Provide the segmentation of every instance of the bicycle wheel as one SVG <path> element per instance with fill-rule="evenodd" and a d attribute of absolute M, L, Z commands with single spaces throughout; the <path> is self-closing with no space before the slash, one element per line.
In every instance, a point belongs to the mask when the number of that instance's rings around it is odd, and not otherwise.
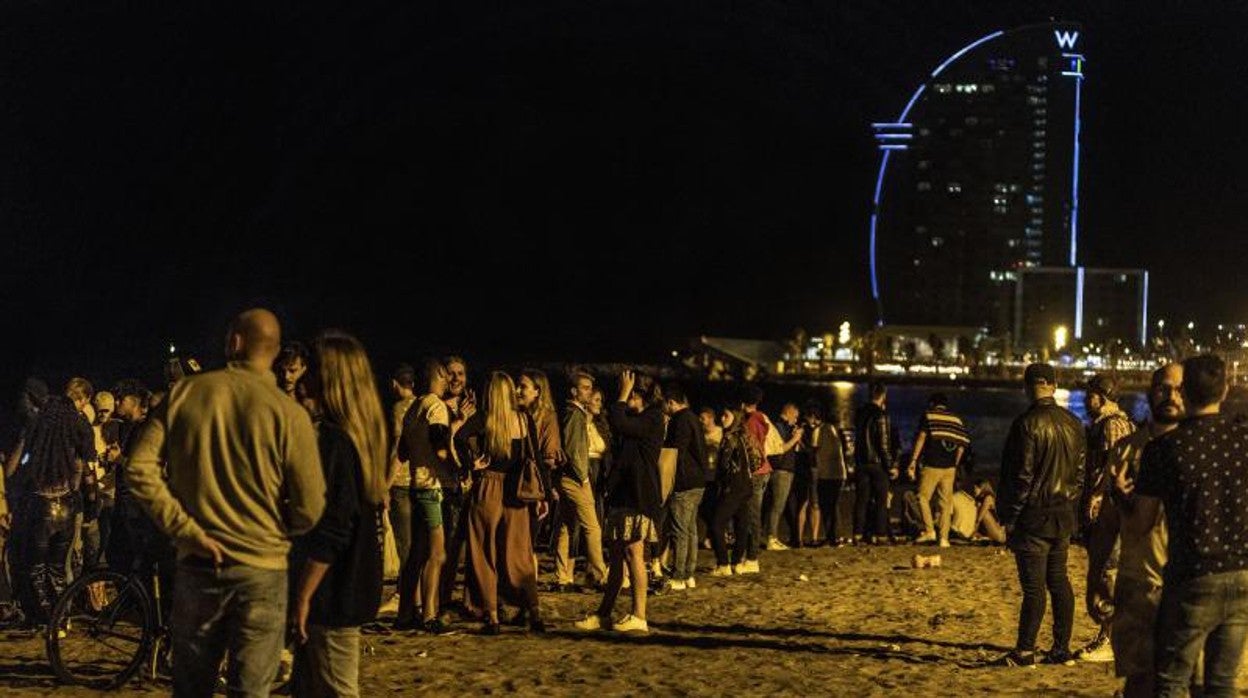
<path fill-rule="evenodd" d="M 137 579 L 107 570 L 96 570 L 86 574 L 71 584 L 55 605 L 48 628 L 46 644 L 49 660 L 58 678 L 67 683 L 106 690 L 118 687 L 128 681 L 150 655 L 157 629 L 150 598 Z"/>

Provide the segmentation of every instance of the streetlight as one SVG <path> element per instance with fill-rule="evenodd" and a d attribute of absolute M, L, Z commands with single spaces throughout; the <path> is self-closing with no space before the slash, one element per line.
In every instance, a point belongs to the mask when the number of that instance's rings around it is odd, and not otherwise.
<path fill-rule="evenodd" d="M 1066 347 L 1068 340 L 1068 330 L 1066 326 L 1063 325 L 1055 327 L 1053 333 L 1054 351 L 1060 351 Z"/>

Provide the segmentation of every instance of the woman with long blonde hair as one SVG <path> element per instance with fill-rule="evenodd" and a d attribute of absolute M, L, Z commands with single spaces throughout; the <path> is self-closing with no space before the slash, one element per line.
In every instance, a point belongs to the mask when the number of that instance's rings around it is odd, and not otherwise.
<path fill-rule="evenodd" d="M 538 632 L 546 630 L 538 608 L 537 573 L 531 535 L 533 518 L 543 518 L 548 510 L 548 502 L 528 503 L 516 497 L 516 486 L 527 453 L 538 454 L 534 420 L 518 408 L 515 384 L 507 373 L 495 372 L 490 377 L 485 410 L 475 413 L 457 432 L 454 439 L 460 463 L 472 464 L 474 483 L 468 505 L 468 558 L 472 574 L 474 600 L 479 603 L 486 617 L 485 633 L 500 634 L 499 597 L 517 606 L 527 614 L 529 629 Z M 551 492 L 547 481 L 544 491 Z"/>
<path fill-rule="evenodd" d="M 329 329 L 316 338 L 307 385 L 309 399 L 315 402 L 322 417 L 318 430 L 318 442 L 327 489 L 325 513 L 316 526 L 294 544 L 292 571 L 297 574 L 293 617 L 299 648 L 296 655 L 293 690 L 295 695 L 357 695 L 360 626 L 375 619 L 382 590 L 381 516 L 391 477 L 386 425 L 372 367 L 362 344 L 349 334 Z"/>

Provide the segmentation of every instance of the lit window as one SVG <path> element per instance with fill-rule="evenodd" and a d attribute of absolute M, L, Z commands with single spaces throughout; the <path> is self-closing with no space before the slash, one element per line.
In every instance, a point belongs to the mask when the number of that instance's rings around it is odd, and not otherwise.
<path fill-rule="evenodd" d="M 1043 201 L 1043 197 L 1035 194 L 1027 194 L 1025 198 L 1027 204 L 1032 205 L 1044 202 Z"/>
<path fill-rule="evenodd" d="M 1008 213 L 1008 208 L 1009 207 L 1005 206 L 998 205 L 993 207 L 993 212 L 997 214 L 1004 214 Z"/>
<path fill-rule="evenodd" d="M 1119 283 L 1126 283 L 1127 281 L 1127 275 L 1125 274 L 1118 274 L 1115 280 Z"/>
<path fill-rule="evenodd" d="M 1009 186 L 1004 183 L 994 183 L 994 191 L 1000 193 L 1007 193 L 1009 190 Z"/>
<path fill-rule="evenodd" d="M 950 182 L 947 186 L 947 191 L 950 193 L 961 193 L 962 189 L 960 183 L 956 182 Z"/>
<path fill-rule="evenodd" d="M 980 88 L 982 92 L 987 93 L 991 93 L 995 91 L 995 85 L 990 83 L 984 84 Z"/>
<path fill-rule="evenodd" d="M 1019 240 L 1014 238 L 1007 240 L 1007 246 L 1010 248 L 1015 248 L 1018 246 Z"/>
<path fill-rule="evenodd" d="M 918 182 L 916 187 L 918 191 L 931 191 L 931 183 L 926 181 Z"/>
<path fill-rule="evenodd" d="M 948 94 L 951 90 L 951 86 L 946 83 L 942 83 L 933 85 L 933 89 L 938 93 L 943 94 Z"/>
<path fill-rule="evenodd" d="M 1012 193 L 1017 193 L 1022 190 L 1020 184 L 1011 184 L 1009 187 L 1009 191 Z"/>
<path fill-rule="evenodd" d="M 944 245 L 944 241 L 942 237 L 936 236 L 931 239 L 931 243 L 933 247 L 938 248 Z"/>

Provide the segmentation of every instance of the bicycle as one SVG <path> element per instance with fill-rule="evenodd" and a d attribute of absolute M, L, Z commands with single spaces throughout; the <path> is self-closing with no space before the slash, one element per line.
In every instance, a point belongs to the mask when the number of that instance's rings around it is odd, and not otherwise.
<path fill-rule="evenodd" d="M 55 604 L 47 628 L 46 651 L 55 675 L 63 682 L 103 690 L 115 689 L 125 684 L 142 668 L 146 668 L 146 677 L 151 681 L 168 666 L 167 655 L 170 637 L 162 602 L 162 589 L 158 565 L 154 563 L 149 567 L 150 579 L 137 570 L 129 575 L 105 568 L 87 572 L 72 582 Z"/>

